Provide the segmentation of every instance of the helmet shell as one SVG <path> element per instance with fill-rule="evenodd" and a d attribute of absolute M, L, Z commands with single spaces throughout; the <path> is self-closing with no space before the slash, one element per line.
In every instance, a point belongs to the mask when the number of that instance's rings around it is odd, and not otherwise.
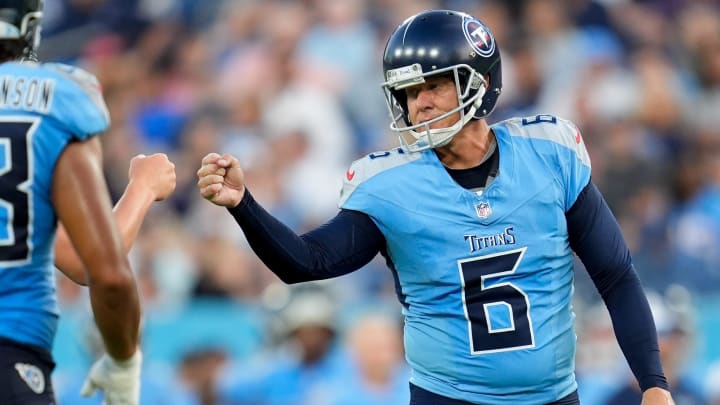
<path fill-rule="evenodd" d="M 494 108 L 502 88 L 501 65 L 500 51 L 494 37 L 489 29 L 482 21 L 465 13 L 451 10 L 428 10 L 415 15 L 404 21 L 390 36 L 385 47 L 383 59 L 383 70 L 386 80 L 388 76 L 388 71 L 416 64 L 420 65 L 424 74 L 428 75 L 437 70 L 463 65 L 469 66 L 488 81 L 487 88 L 482 98 L 482 103 L 475 113 L 473 118 L 481 118 L 491 113 Z M 474 94 L 468 94 L 467 98 Z M 402 99 L 402 95 L 396 98 Z M 404 100 L 398 100 L 402 104 Z"/>

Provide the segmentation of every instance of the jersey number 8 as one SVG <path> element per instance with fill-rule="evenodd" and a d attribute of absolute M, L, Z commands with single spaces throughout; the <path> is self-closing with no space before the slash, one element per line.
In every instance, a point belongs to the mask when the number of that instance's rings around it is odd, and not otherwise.
<path fill-rule="evenodd" d="M 2 117 L 0 121 L 0 189 L 2 193 L 0 200 L 0 262 L 19 264 L 29 260 L 30 252 L 30 220 L 29 203 L 31 199 L 31 175 L 30 171 L 32 156 L 32 146 L 31 137 L 37 121 L 25 118 Z"/>

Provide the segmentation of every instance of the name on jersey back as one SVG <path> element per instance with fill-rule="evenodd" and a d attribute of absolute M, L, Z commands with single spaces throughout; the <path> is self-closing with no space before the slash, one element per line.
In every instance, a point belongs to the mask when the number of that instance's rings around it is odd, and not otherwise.
<path fill-rule="evenodd" d="M 54 79 L 33 77 L 13 76 L 7 76 L 0 77 L 0 108 L 32 111 L 45 114 L 49 111 L 51 104 L 55 83 Z"/>

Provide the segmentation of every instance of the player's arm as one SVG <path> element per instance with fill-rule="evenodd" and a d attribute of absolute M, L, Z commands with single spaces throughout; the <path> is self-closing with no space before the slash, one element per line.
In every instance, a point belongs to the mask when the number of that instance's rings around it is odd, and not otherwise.
<path fill-rule="evenodd" d="M 266 211 L 255 201 L 245 187 L 243 171 L 238 160 L 231 155 L 211 153 L 203 158 L 201 166 L 197 172 L 199 193 L 206 199 L 217 205 L 226 207 L 244 232 L 252 248 L 261 260 L 284 282 L 290 283 L 331 278 L 345 274 L 358 269 L 369 262 L 384 247 L 384 238 L 374 222 L 366 215 L 357 211 L 342 210 L 329 222 L 312 231 L 300 236 Z"/>
<path fill-rule="evenodd" d="M 138 348 L 140 307 L 135 279 L 130 269 L 121 238 L 112 215 L 111 203 L 102 170 L 101 146 L 97 136 L 86 141 L 70 143 L 59 158 L 54 172 L 52 192 L 52 199 L 60 221 L 63 225 L 86 271 L 85 279 L 89 288 L 90 300 L 96 323 L 104 342 L 107 353 L 116 361 L 132 358 Z"/>
<path fill-rule="evenodd" d="M 373 221 L 364 213 L 343 209 L 333 218 L 323 225 L 309 232 L 299 236 L 268 212 L 254 200 L 246 189 L 243 198 L 238 206 L 228 209 L 244 232 L 251 247 L 268 268 L 286 283 L 293 283 L 332 278 L 349 273 L 362 267 L 375 257 L 384 245 L 384 237 Z"/>
<path fill-rule="evenodd" d="M 580 194 L 572 207 L 566 214 L 570 244 L 585 266 L 609 311 L 617 340 L 643 392 L 657 392 L 653 389 L 668 390 L 668 384 L 661 365 L 657 334 L 650 307 L 637 275 L 633 267 L 629 250 L 616 220 L 596 186 L 590 181 Z"/>
<path fill-rule="evenodd" d="M 119 229 L 122 239 L 124 252 L 128 252 L 135 240 L 145 217 L 153 202 L 162 200 L 168 197 L 175 188 L 176 178 L 174 165 L 165 154 L 159 153 L 150 156 L 138 155 L 131 160 L 129 171 L 129 181 L 122 196 L 113 210 L 114 219 Z M 55 245 L 55 264 L 58 269 L 75 282 L 82 285 L 87 285 L 86 273 L 82 261 L 73 247 L 69 237 L 63 225 L 59 224 Z"/>

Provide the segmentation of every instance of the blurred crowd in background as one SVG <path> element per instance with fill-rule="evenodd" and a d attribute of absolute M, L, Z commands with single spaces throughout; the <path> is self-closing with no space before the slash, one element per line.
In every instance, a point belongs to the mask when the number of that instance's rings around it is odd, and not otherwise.
<path fill-rule="evenodd" d="M 407 404 L 408 390 L 401 340 L 402 321 L 392 279 L 382 259 L 338 280 L 292 287 L 283 286 L 253 254 L 228 212 L 201 199 L 194 184 L 201 159 L 208 152 L 234 153 L 244 165 L 248 186 L 257 200 L 299 233 L 334 216 L 343 174 L 349 163 L 367 153 L 398 145 L 387 129 L 389 118 L 380 88 L 383 46 L 390 32 L 407 17 L 430 7 L 463 10 L 482 19 L 492 29 L 502 52 L 503 92 L 490 122 L 517 115 L 552 114 L 573 120 L 581 130 L 593 163 L 593 177 L 618 219 L 632 251 L 636 268 L 649 292 L 659 332 L 665 367 L 678 404 L 720 404 L 720 191 L 720 3 L 716 0 L 455 0 L 46 0 L 40 59 L 75 64 L 98 75 L 113 121 L 103 138 L 105 170 L 112 194 L 118 198 L 126 184 L 128 163 L 136 153 L 166 152 L 176 164 L 179 184 L 172 198 L 154 206 L 132 251 L 131 261 L 141 284 L 144 307 L 144 351 L 143 404 L 302 405 Z M 575 296 L 578 330 L 578 376 L 583 404 L 623 404 L 614 394 L 633 379 L 614 339 L 609 318 L 591 282 L 578 262 Z M 79 386 L 98 348 L 85 291 L 57 274 L 63 316 L 55 346 L 59 405 L 100 403 L 78 398 Z"/>

